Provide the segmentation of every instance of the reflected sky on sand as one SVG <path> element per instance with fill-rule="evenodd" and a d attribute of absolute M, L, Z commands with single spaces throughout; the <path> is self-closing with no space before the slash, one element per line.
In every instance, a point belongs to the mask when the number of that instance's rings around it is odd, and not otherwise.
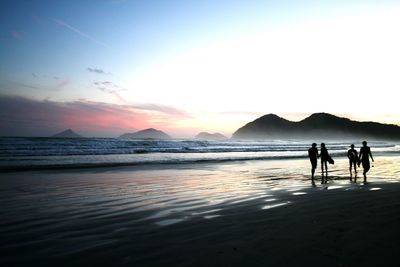
<path fill-rule="evenodd" d="M 245 161 L 222 164 L 202 164 L 190 165 L 180 168 L 165 166 L 161 168 L 140 169 L 130 168 L 115 168 L 56 172 L 48 171 L 5 174 L 0 185 L 3 192 L 1 198 L 9 223 L 15 222 L 34 215 L 40 204 L 41 215 L 52 217 L 56 212 L 75 218 L 83 217 L 101 219 L 133 215 L 133 221 L 141 222 L 146 221 L 164 226 L 199 217 L 210 219 L 218 217 L 221 210 L 258 200 L 260 207 L 279 207 L 273 202 L 282 203 L 281 194 L 287 194 L 296 197 L 304 197 L 311 190 L 359 190 L 365 187 L 372 191 L 379 190 L 374 184 L 384 182 L 398 182 L 400 170 L 397 157 L 376 158 L 373 168 L 368 173 L 368 185 L 364 185 L 360 178 L 358 182 L 351 181 L 348 171 L 347 160 L 338 158 L 335 165 L 329 165 L 328 182 L 321 185 L 321 175 L 317 171 L 313 185 L 308 175 L 310 168 L 308 160 Z M 268 205 L 262 204 L 268 201 Z"/>
<path fill-rule="evenodd" d="M 369 189 L 371 191 L 378 191 L 383 189 L 379 187 L 374 187 Z"/>
<path fill-rule="evenodd" d="M 263 210 L 275 208 L 283 206 L 290 204 L 290 202 L 281 202 L 283 203 L 279 203 L 268 205 L 266 205 L 260 208 Z"/>

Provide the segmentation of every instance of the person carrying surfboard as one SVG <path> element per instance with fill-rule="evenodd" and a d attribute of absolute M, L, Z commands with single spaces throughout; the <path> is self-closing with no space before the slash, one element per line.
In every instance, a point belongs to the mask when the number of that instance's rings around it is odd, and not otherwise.
<path fill-rule="evenodd" d="M 327 182 L 328 168 L 328 164 L 326 163 L 334 164 L 334 161 L 329 154 L 327 149 L 325 145 L 325 143 L 321 143 L 321 151 L 320 155 L 321 161 L 322 179 L 322 183 L 324 183 L 323 176 L 324 176 L 324 172 L 325 170 L 326 178 L 325 183 Z"/>
<path fill-rule="evenodd" d="M 354 168 L 355 175 L 357 174 L 357 170 L 358 156 L 357 150 L 354 149 L 354 144 L 351 144 L 350 149 L 348 151 L 347 156 L 349 159 L 349 163 L 350 179 L 352 176 L 352 168 Z"/>

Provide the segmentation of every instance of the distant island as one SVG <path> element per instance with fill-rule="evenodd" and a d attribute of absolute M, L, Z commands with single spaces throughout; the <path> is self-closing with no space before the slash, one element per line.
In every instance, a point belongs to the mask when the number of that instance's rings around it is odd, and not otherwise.
<path fill-rule="evenodd" d="M 224 140 L 228 139 L 228 138 L 220 133 L 211 133 L 205 132 L 201 132 L 195 136 L 195 139 L 210 140 Z"/>
<path fill-rule="evenodd" d="M 233 139 L 320 139 L 325 140 L 329 139 L 333 140 L 350 139 L 389 140 L 400 140 L 400 127 L 392 124 L 384 124 L 373 122 L 364 122 L 354 121 L 347 118 L 338 117 L 327 113 L 316 113 L 298 122 L 289 121 L 274 114 L 265 115 L 253 121 L 248 123 L 234 132 L 232 136 Z"/>
<path fill-rule="evenodd" d="M 76 133 L 71 129 L 67 129 L 67 130 L 61 132 L 53 135 L 52 137 L 57 138 L 82 138 L 82 136 Z"/>
<path fill-rule="evenodd" d="M 162 131 L 154 129 L 155 128 L 150 128 L 142 130 L 132 133 L 125 133 L 120 136 L 119 137 L 119 138 L 130 139 L 161 139 L 159 140 L 171 139 L 171 137 L 167 134 Z"/>

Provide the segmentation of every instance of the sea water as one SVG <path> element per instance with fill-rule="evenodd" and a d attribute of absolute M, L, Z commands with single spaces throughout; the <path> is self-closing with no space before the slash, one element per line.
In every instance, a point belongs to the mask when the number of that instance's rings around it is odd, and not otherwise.
<path fill-rule="evenodd" d="M 0 169 L 60 168 L 92 167 L 130 165 L 181 164 L 203 162 L 212 162 L 254 160 L 285 159 L 307 158 L 307 152 L 311 142 L 273 140 L 269 141 L 230 141 L 180 140 L 144 140 L 109 138 L 0 138 Z M 400 155 L 400 146 L 393 142 L 369 142 L 374 155 Z M 345 157 L 351 142 L 326 142 L 328 150 L 333 157 Z M 357 148 L 359 149 L 358 142 L 354 142 Z"/>

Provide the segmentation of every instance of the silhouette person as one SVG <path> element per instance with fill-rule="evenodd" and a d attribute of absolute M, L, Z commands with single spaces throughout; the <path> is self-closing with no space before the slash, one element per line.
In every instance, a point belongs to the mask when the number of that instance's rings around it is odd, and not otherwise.
<path fill-rule="evenodd" d="M 308 154 L 311 164 L 311 175 L 312 183 L 314 180 L 314 176 L 317 165 L 317 159 L 319 155 L 318 154 L 317 144 L 316 143 L 312 143 L 311 147 L 308 150 Z"/>
<path fill-rule="evenodd" d="M 360 150 L 359 157 L 360 161 L 359 159 L 358 165 L 362 164 L 363 168 L 364 183 L 368 182 L 367 181 L 367 179 L 366 175 L 370 168 L 370 163 L 369 158 L 370 156 L 373 162 L 374 160 L 370 149 L 371 148 L 367 146 L 367 142 L 365 141 L 362 142 L 363 146 Z"/>
<path fill-rule="evenodd" d="M 324 171 L 325 169 L 326 178 L 325 182 L 327 182 L 328 168 L 328 164 L 327 164 L 330 157 L 327 149 L 325 145 L 325 143 L 321 143 L 321 151 L 320 155 L 321 161 L 322 179 L 322 183 L 324 183 Z"/>
<path fill-rule="evenodd" d="M 358 158 L 358 154 L 356 150 L 354 148 L 354 144 L 351 144 L 350 149 L 348 151 L 347 156 L 349 160 L 349 164 L 350 178 L 352 177 L 352 168 L 354 168 L 355 176 L 357 173 L 357 168 Z"/>

